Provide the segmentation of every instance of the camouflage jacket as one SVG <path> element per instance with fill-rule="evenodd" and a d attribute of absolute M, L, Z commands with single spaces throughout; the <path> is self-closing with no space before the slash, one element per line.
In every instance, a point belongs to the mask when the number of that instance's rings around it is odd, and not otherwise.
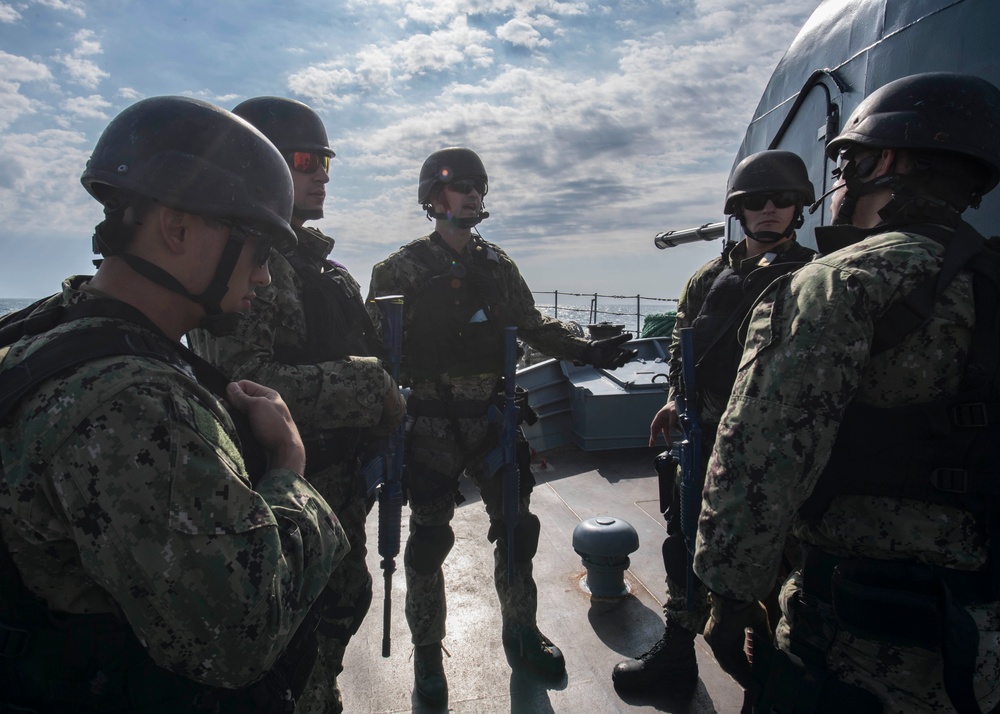
<path fill-rule="evenodd" d="M 318 363 L 290 364 L 281 362 L 275 354 L 282 347 L 305 348 L 306 324 L 302 281 L 284 255 L 274 255 L 269 262 L 272 283 L 259 291 L 250 311 L 243 318 L 235 334 L 228 337 L 213 337 L 201 329 L 187 334 L 193 350 L 234 379 L 250 379 L 277 390 L 287 403 L 304 439 L 308 441 L 320 440 L 334 429 L 345 427 L 371 427 L 381 419 L 383 397 L 388 389 L 389 377 L 378 358 L 370 356 L 352 356 Z M 332 280 L 352 299 L 361 300 L 360 286 L 344 267 L 327 259 L 334 242 L 313 229 L 298 228 L 299 252 L 323 263 Z"/>
<path fill-rule="evenodd" d="M 969 512 L 955 507 L 904 499 L 854 495 L 839 495 L 816 525 L 810 526 L 797 515 L 828 461 L 844 411 L 853 400 L 876 407 L 893 407 L 927 402 L 957 393 L 970 347 L 975 314 L 970 273 L 960 272 L 935 304 L 930 320 L 895 346 L 872 356 L 873 325 L 890 307 L 941 266 L 943 245 L 921 235 L 889 231 L 820 258 L 773 284 L 753 311 L 741 365 L 709 464 L 696 546 L 695 571 L 710 590 L 745 601 L 765 598 L 774 583 L 788 533 L 835 556 L 911 560 L 961 570 L 981 570 L 989 558 L 986 524 Z M 882 694 L 888 711 L 951 711 L 950 705 L 931 706 L 927 702 L 941 697 L 939 653 L 862 641 L 841 631 L 828 657 L 851 680 Z M 981 631 L 976 692 L 995 690 L 1000 681 L 999 606 L 993 603 L 967 607 Z M 782 596 L 783 604 L 799 586 L 793 577 Z M 779 626 L 779 643 L 787 633 Z M 895 682 L 886 690 L 881 681 Z M 906 692 L 923 692 L 908 699 Z"/>
<path fill-rule="evenodd" d="M 158 665 L 203 683 L 230 688 L 246 685 L 270 668 L 325 585 L 333 569 L 349 548 L 342 528 L 324 499 L 300 476 L 288 470 L 269 470 L 252 489 L 238 446 L 234 424 L 218 399 L 195 380 L 193 373 L 155 358 L 125 355 L 94 360 L 52 378 L 23 399 L 0 428 L 0 528 L 26 587 L 55 611 L 69 613 L 106 613 L 125 618 Z M 0 349 L 0 371 L 12 368 L 53 338 L 71 329 L 108 324 L 139 333 L 147 328 L 122 320 L 82 318 Z M 66 306 L 89 299 L 77 278 L 66 281 L 61 299 Z"/>
<path fill-rule="evenodd" d="M 702 311 L 708 293 L 723 270 L 730 268 L 741 277 L 745 277 L 761 266 L 764 256 L 772 252 L 792 260 L 807 262 L 815 253 L 799 244 L 793 238 L 762 255 L 747 257 L 746 240 L 742 241 L 718 257 L 706 263 L 690 277 L 679 298 L 669 353 L 668 373 L 669 383 L 668 402 L 675 399 L 681 372 L 680 329 L 691 326 Z M 701 383 L 699 387 L 703 401 L 700 415 L 703 421 L 715 424 L 720 419 L 728 400 L 731 384 L 711 385 Z"/>
<path fill-rule="evenodd" d="M 458 256 L 442 242 L 432 240 L 433 234 L 417 240 L 429 245 L 434 254 L 445 265 L 454 258 L 471 260 L 472 251 L 491 250 L 495 252 L 499 262 L 500 281 L 496 288 L 504 305 L 504 313 L 512 324 L 518 328 L 518 337 L 546 355 L 566 359 L 578 359 L 588 344 L 588 340 L 576 336 L 559 321 L 542 315 L 535 306 L 533 297 L 514 262 L 498 246 L 475 235 L 465 247 L 462 256 Z M 382 321 L 379 312 L 373 301 L 374 297 L 396 294 L 404 295 L 404 331 L 414 322 L 414 305 L 429 279 L 435 276 L 433 269 L 404 247 L 373 267 L 368 303 L 369 311 L 378 326 Z M 455 398 L 477 400 L 488 399 L 492 394 L 499 372 L 458 377 L 450 380 Z M 414 385 L 414 395 L 433 398 L 432 385 Z"/>

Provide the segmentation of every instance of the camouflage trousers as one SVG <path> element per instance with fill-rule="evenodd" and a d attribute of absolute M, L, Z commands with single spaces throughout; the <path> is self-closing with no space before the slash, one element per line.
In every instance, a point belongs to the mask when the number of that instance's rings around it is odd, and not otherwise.
<path fill-rule="evenodd" d="M 407 552 L 411 552 L 415 534 L 420 528 L 449 527 L 455 512 L 455 496 L 466 461 L 465 452 L 472 444 L 480 447 L 488 439 L 486 419 L 459 419 L 464 449 L 454 437 L 453 423 L 446 419 L 422 418 L 415 423 L 410 454 L 411 483 L 409 489 L 410 512 Z M 405 612 L 414 645 L 432 644 L 442 640 L 446 633 L 446 602 L 444 573 L 442 567 L 415 569 L 409 558 L 405 558 L 406 594 Z M 537 588 L 532 575 L 531 559 L 518 561 L 513 576 L 508 583 L 506 537 L 495 533 L 482 535 L 494 541 L 494 579 L 504 625 L 534 624 L 537 610 Z M 502 481 L 499 475 L 487 478 L 474 463 L 467 472 L 478 488 L 491 523 L 502 532 Z M 518 515 L 529 515 L 530 492 L 522 487 Z"/>
<path fill-rule="evenodd" d="M 332 574 L 324 591 L 320 625 L 317 630 L 318 651 L 316 664 L 309 682 L 296 707 L 296 713 L 315 714 L 338 714 L 341 710 L 336 678 L 343 670 L 343 659 L 348 642 L 360 626 L 370 606 L 372 594 L 372 579 L 366 563 L 367 554 L 365 524 L 369 508 L 356 484 L 357 474 L 352 464 L 350 469 L 334 466 L 310 478 L 314 485 L 327 499 L 348 536 L 351 549 Z"/>

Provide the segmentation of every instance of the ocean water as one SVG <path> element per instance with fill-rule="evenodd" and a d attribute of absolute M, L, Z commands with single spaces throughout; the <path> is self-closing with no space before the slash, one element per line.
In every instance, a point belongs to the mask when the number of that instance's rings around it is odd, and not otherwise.
<path fill-rule="evenodd" d="M 0 316 L 29 305 L 37 300 L 37 298 L 0 298 Z"/>

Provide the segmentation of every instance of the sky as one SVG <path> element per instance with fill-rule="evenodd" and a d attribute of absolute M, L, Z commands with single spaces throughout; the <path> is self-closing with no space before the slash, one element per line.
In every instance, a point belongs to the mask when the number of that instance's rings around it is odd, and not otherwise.
<path fill-rule="evenodd" d="M 547 0 L 224 0 L 0 0 L 0 297 L 40 297 L 55 292 L 68 275 L 92 273 L 91 235 L 102 209 L 83 189 L 78 179 L 103 129 L 118 112 L 141 98 L 170 94 L 196 97 L 229 109 L 250 96 L 277 95 L 304 101 L 320 113 L 335 151 L 324 219 L 310 223 L 337 241 L 332 257 L 345 264 L 366 291 L 372 266 L 400 246 L 433 230 L 415 199 L 420 165 L 431 152 L 447 146 L 464 145 L 480 154 L 489 175 L 488 212 L 478 231 L 513 257 L 532 290 L 676 298 L 689 274 L 720 251 L 718 240 L 659 250 L 652 244 L 655 233 L 721 221 L 727 176 L 770 73 L 819 0 L 615 0 L 606 3 Z"/>

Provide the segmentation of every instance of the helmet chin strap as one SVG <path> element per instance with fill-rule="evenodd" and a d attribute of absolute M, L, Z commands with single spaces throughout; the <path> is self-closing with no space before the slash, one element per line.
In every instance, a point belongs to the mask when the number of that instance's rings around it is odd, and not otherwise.
<path fill-rule="evenodd" d="M 766 244 L 771 244 L 779 242 L 792 235 L 796 229 L 803 225 L 804 217 L 800 208 L 784 230 L 780 233 L 773 231 L 759 231 L 755 233 L 748 229 L 745 219 L 745 214 L 741 213 L 739 219 L 744 232 L 747 237 L 758 242 Z"/>
<path fill-rule="evenodd" d="M 221 302 L 229 290 L 228 282 L 232 275 L 243 248 L 245 239 L 236 237 L 231 229 L 226 244 L 209 286 L 200 294 L 192 294 L 175 277 L 159 266 L 143 258 L 123 251 L 110 253 L 120 258 L 136 272 L 153 282 L 202 306 L 206 313 L 198 326 L 217 336 L 233 334 L 243 315 L 237 312 L 227 313 L 222 311 Z M 112 217 L 109 217 L 95 228 L 95 245 L 107 243 L 103 236 L 107 231 L 114 232 L 114 227 L 106 225 Z"/>
<path fill-rule="evenodd" d="M 482 203 L 479 213 L 473 217 L 456 218 L 450 208 L 445 212 L 437 212 L 430 208 L 427 212 L 429 219 L 433 219 L 446 220 L 461 229 L 471 229 L 490 216 L 489 212 L 485 211 L 485 207 Z M 447 199 L 443 199 L 447 203 Z"/>

